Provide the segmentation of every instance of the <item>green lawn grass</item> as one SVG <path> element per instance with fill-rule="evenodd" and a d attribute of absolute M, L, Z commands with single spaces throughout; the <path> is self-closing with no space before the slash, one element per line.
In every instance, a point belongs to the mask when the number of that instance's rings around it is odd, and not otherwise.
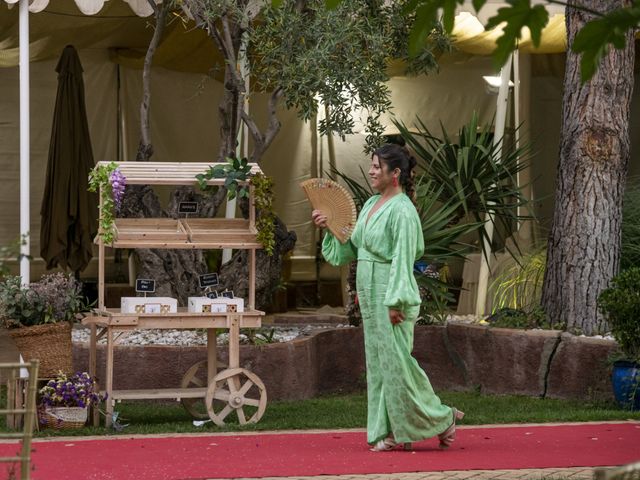
<path fill-rule="evenodd" d="M 246 426 L 239 426 L 235 416 L 226 417 L 231 422 L 224 427 L 219 427 L 210 422 L 201 427 L 193 426 L 192 419 L 179 403 L 164 403 L 147 401 L 127 402 L 116 404 L 122 423 L 129 425 L 120 432 L 126 434 L 153 434 L 177 432 L 209 432 L 316 429 L 364 428 L 366 424 L 366 394 L 347 395 L 321 397 L 307 400 L 270 402 L 260 423 Z M 640 420 L 640 413 L 623 410 L 608 402 L 544 399 L 521 396 L 506 396 L 484 395 L 472 392 L 439 392 L 443 403 L 454 406 L 467 413 L 461 424 L 473 425 L 486 424 L 564 422 L 600 421 L 605 420 Z M 86 427 L 81 429 L 58 431 L 48 428 L 35 435 L 39 437 L 61 435 L 106 435 L 119 433 L 111 429 Z M 6 430 L 2 417 L 0 421 L 0 429 Z"/>

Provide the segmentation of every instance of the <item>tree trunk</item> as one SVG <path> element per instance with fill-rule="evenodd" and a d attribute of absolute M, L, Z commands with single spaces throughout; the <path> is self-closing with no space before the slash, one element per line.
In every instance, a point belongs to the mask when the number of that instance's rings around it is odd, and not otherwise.
<path fill-rule="evenodd" d="M 286 225 L 276 216 L 275 244 L 273 255 L 269 256 L 264 250 L 258 250 L 256 254 L 256 308 L 264 310 L 267 305 L 272 305 L 274 288 L 281 283 L 282 262 L 285 255 L 294 248 L 297 237 L 295 233 L 287 230 Z M 220 285 L 216 288 L 232 290 L 237 297 L 248 298 L 248 250 L 237 250 L 230 261 L 222 266 L 220 272 Z"/>
<path fill-rule="evenodd" d="M 634 73 L 634 47 L 633 30 L 626 35 L 627 47 L 623 50 L 612 49 L 604 57 L 594 77 L 588 83 L 580 84 L 580 57 L 570 50 L 576 34 L 593 15 L 568 7 L 566 11 L 568 43 L 563 101 L 563 122 L 552 229 L 549 237 L 547 263 L 542 296 L 542 305 L 551 322 L 557 325 L 565 324 L 568 330 L 585 332 L 588 336 L 607 328 L 597 308 L 597 298 L 617 271 L 619 265 L 622 200 L 630 152 L 629 122 Z M 620 1 L 589 0 L 581 5 L 603 13 L 627 4 Z"/>

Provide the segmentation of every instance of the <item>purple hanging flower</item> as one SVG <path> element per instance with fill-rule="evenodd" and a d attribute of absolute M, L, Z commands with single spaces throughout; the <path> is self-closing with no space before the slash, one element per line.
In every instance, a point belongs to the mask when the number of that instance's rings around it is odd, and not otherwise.
<path fill-rule="evenodd" d="M 123 199 L 126 185 L 126 178 L 121 172 L 119 168 L 117 168 L 110 174 L 109 180 L 111 184 L 114 202 L 117 210 L 119 210 Z"/>

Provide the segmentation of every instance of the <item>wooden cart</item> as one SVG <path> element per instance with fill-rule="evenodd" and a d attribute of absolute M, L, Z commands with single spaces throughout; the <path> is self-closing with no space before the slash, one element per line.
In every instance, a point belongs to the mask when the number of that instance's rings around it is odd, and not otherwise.
<path fill-rule="evenodd" d="M 240 367 L 239 354 L 239 328 L 259 328 L 265 313 L 255 309 L 255 263 L 256 249 L 262 248 L 256 237 L 254 193 L 250 186 L 249 195 L 249 219 L 220 219 L 204 218 L 182 219 L 116 219 L 113 248 L 221 249 L 248 249 L 249 292 L 247 305 L 243 312 L 211 313 L 191 313 L 182 308 L 176 313 L 120 313 L 120 309 L 107 309 L 104 304 L 105 278 L 105 246 L 99 235 L 96 240 L 99 248 L 98 308 L 82 322 L 90 327 L 90 375 L 96 375 L 97 341 L 106 335 L 106 369 L 104 377 L 105 392 L 108 396 L 106 408 L 106 426 L 111 426 L 115 403 L 122 400 L 145 399 L 178 399 L 195 418 L 209 418 L 220 426 L 229 414 L 235 413 L 241 424 L 259 421 L 265 411 L 267 398 L 265 386 L 256 375 Z M 113 390 L 114 347 L 124 333 L 143 329 L 207 329 L 207 360 L 197 363 L 187 370 L 180 388 L 144 390 Z M 197 185 L 196 175 L 204 172 L 212 165 L 204 163 L 119 162 L 119 169 L 126 178 L 126 185 Z M 229 329 L 229 357 L 228 368 L 217 363 L 216 329 Z M 209 185 L 222 185 L 225 178 L 208 181 Z M 261 172 L 256 164 L 251 164 L 251 174 Z M 94 414 L 94 424 L 98 424 L 98 416 Z"/>

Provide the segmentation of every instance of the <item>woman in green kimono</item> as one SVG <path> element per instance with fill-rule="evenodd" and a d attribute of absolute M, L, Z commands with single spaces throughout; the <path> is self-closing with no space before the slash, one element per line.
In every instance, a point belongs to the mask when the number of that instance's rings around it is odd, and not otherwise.
<path fill-rule="evenodd" d="M 442 449 L 450 446 L 455 438 L 455 421 L 462 418 L 463 413 L 443 404 L 434 392 L 427 376 L 412 355 L 414 327 L 419 311 L 421 299 L 413 271 L 414 262 L 423 256 L 424 244 L 421 223 L 412 198 L 414 194 L 413 172 L 416 162 L 405 147 L 388 143 L 374 152 L 369 173 L 372 187 L 379 192 L 368 200 L 362 209 L 350 240 L 343 245 L 328 230 L 323 240 L 322 253 L 326 260 L 333 265 L 340 265 L 357 259 L 357 294 L 363 320 L 366 359 L 368 408 L 367 435 L 372 451 L 389 451 L 401 444 L 410 449 L 411 443 L 438 435 Z M 318 227 L 325 228 L 327 218 L 322 211 L 314 210 L 311 217 Z"/>

